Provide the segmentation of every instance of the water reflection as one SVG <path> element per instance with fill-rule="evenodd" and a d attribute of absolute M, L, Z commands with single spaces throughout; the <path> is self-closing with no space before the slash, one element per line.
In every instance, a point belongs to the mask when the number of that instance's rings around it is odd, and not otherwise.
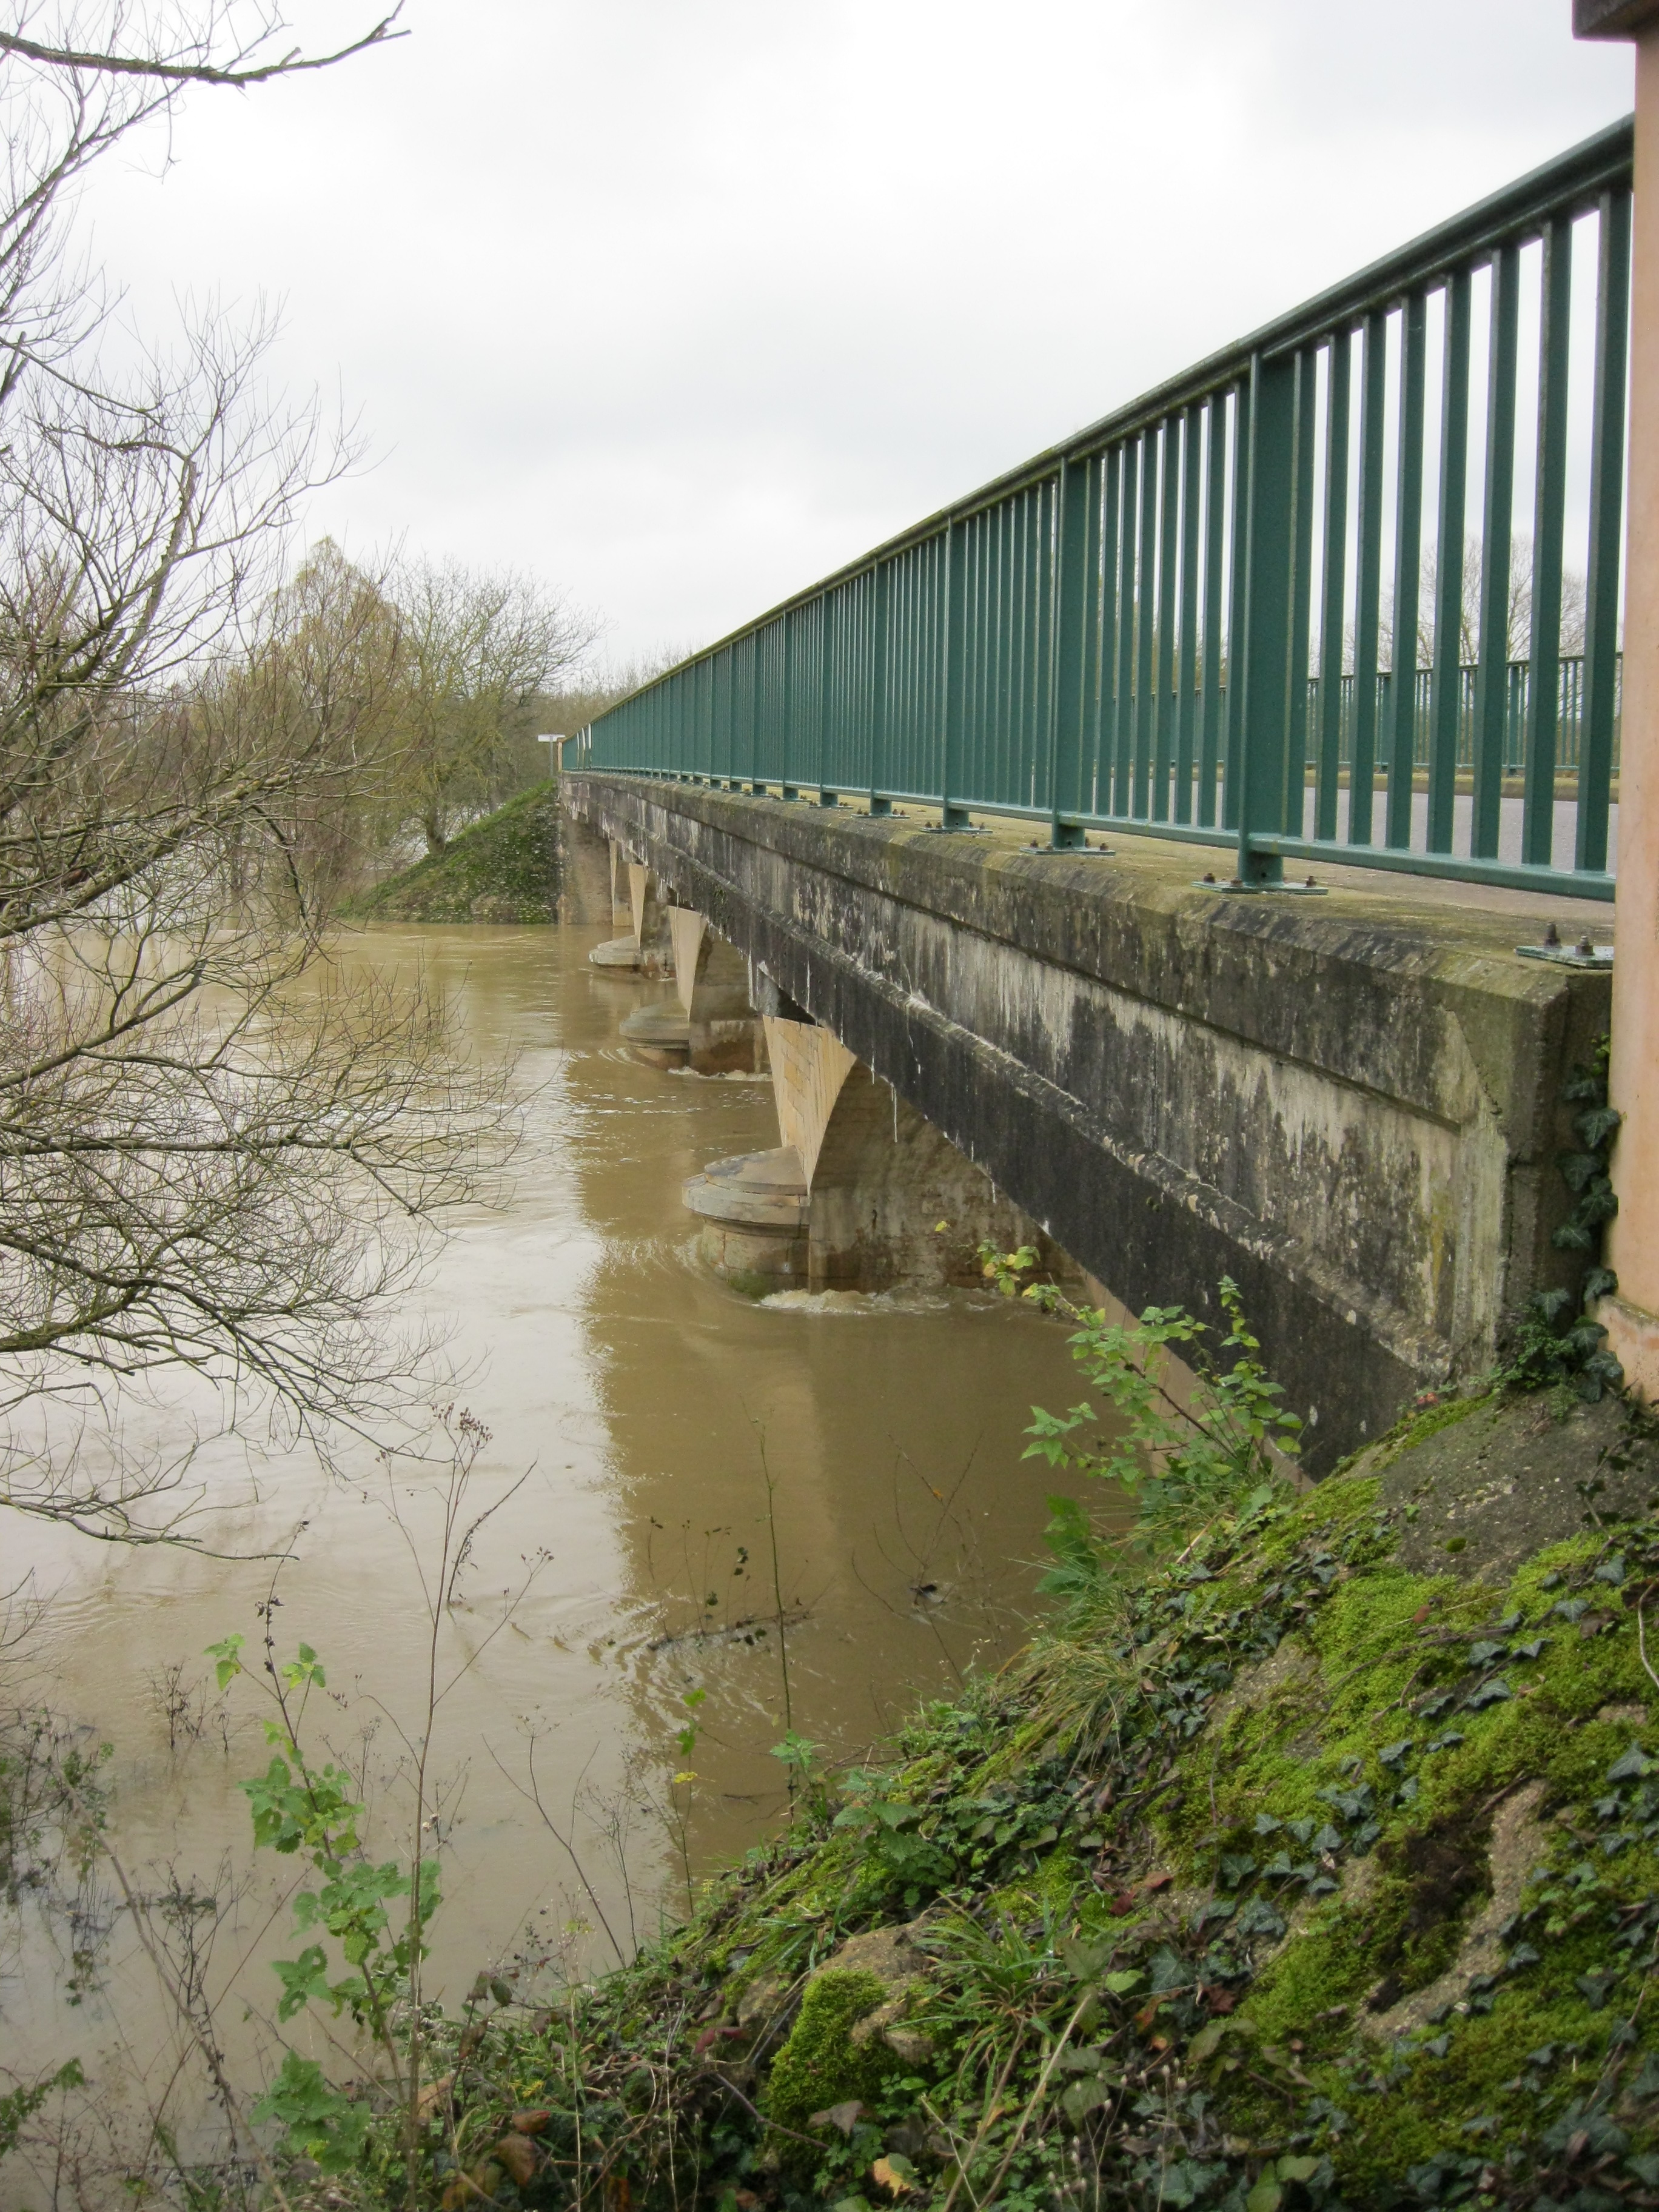
<path fill-rule="evenodd" d="M 974 1299 L 789 1300 L 751 1306 L 698 1270 L 678 1185 L 712 1159 L 777 1142 L 769 1083 L 665 1075 L 633 1063 L 616 1032 L 646 988 L 590 970 L 584 954 L 599 933 L 477 928 L 378 931 L 346 948 L 346 959 L 422 964 L 456 994 L 480 1052 L 514 1048 L 535 1096 L 511 1205 L 463 1221 L 424 1295 L 470 1372 L 464 1397 L 493 1431 L 477 1475 L 481 1505 L 522 1485 L 480 1531 L 451 1617 L 457 1680 L 439 1718 L 449 1899 L 435 1929 L 434 1979 L 451 1998 L 527 1926 L 550 1933 L 574 1921 L 580 1961 L 647 1931 L 684 1870 L 744 1848 L 783 1802 L 785 1774 L 770 1752 L 788 1722 L 833 1762 L 854 1758 L 917 1698 L 1003 1656 L 1023 1633 L 1050 1480 L 1020 1456 L 1029 1406 L 1075 1396 L 1061 1329 L 1032 1314 Z M 246 1710 L 216 1702 L 200 1653 L 230 1628 L 253 1633 L 273 1563 L 112 1550 L 27 1526 L 7 1529 L 9 1580 L 30 1569 L 53 1601 L 33 1663 L 58 1711 L 86 1719 L 113 1746 L 117 1832 L 130 1863 L 212 1871 L 224 1853 L 246 1857 L 246 1807 L 234 1783 L 265 1756 Z M 362 1451 L 332 1480 L 300 1452 L 264 1448 L 253 1464 L 227 1446 L 206 1462 L 214 1509 L 201 1533 L 228 1552 L 293 1552 L 276 1578 L 280 1638 L 314 1644 L 331 1666 L 330 1740 L 390 1794 L 398 1735 L 418 1706 L 423 1631 L 410 1552 L 385 1500 L 386 1470 Z M 58 1955 L 38 1929 L 0 1995 L 6 2039 L 49 2058 L 124 2041 L 131 2057 L 166 2041 L 143 1962 L 116 1948 L 108 1995 L 67 2013 Z M 258 1885 L 234 1906 L 223 1956 L 264 2007 L 261 1960 L 285 1948 Z M 400 1512 L 420 1545 L 434 1505 L 416 1469 L 394 1468 Z M 241 2028 L 252 2063 L 266 2028 Z"/>

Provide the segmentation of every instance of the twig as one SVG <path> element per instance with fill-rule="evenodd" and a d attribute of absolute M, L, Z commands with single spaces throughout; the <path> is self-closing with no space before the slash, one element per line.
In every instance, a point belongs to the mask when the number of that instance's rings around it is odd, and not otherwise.
<path fill-rule="evenodd" d="M 307 58 L 296 49 L 274 61 L 247 68 L 216 67 L 210 62 L 179 63 L 49 46 L 12 33 L 0 33 L 0 52 L 66 70 L 107 75 L 129 75 L 173 84 L 196 82 L 240 88 L 295 74 L 325 69 L 377 45 L 410 35 L 410 31 L 392 28 L 402 9 L 402 0 L 398 6 L 358 40 L 331 54 Z"/>
<path fill-rule="evenodd" d="M 252 2147 L 253 2157 L 283 2212 L 291 2212 L 289 2203 L 272 2165 L 246 2120 L 211 2035 L 204 2027 L 186 1992 L 180 1988 L 151 1936 L 146 1918 L 118 1854 L 106 1842 L 103 1850 L 122 1891 L 136 1935 L 176 2011 L 183 2018 L 208 2069 L 234 2130 L 239 2124 Z"/>
<path fill-rule="evenodd" d="M 532 1736 L 528 1750 L 528 1765 L 532 1786 L 528 1791 L 514 1778 L 486 1739 L 485 1747 L 495 1763 L 517 1792 L 533 1805 L 544 1824 L 569 1858 L 620 1966 L 625 1966 L 628 1959 L 612 1930 L 594 1888 L 574 1847 L 573 1842 L 562 1834 L 544 1806 L 533 1770 L 535 1739 Z"/>

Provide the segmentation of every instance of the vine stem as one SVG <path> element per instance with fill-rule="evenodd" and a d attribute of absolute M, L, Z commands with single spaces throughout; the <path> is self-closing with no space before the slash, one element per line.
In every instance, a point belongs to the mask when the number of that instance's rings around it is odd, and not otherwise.
<path fill-rule="evenodd" d="M 1644 1600 L 1638 1602 L 1637 1619 L 1638 1636 L 1638 1651 L 1643 1667 L 1656 1686 L 1659 1689 L 1659 1676 L 1650 1662 L 1645 1649 L 1644 1629 Z"/>

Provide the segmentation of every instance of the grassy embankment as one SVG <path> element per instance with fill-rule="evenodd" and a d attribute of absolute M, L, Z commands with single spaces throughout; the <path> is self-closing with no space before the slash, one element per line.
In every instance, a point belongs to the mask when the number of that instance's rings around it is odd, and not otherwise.
<path fill-rule="evenodd" d="M 349 919 L 445 923 L 470 921 L 544 923 L 556 920 L 559 873 L 558 849 L 559 796 L 557 779 L 532 787 L 455 837 L 446 849 L 387 878 L 349 902 L 344 910 Z"/>
<path fill-rule="evenodd" d="M 432 2114 L 429 2172 L 446 2203 L 793 2207 L 1218 2206 L 1231 2212 L 1446 2204 L 1601 2208 L 1659 2203 L 1659 1688 L 1644 1608 L 1659 1597 L 1659 1443 L 1648 1418 L 1623 1406 L 1495 1395 L 1437 1407 L 1309 1495 L 1257 1493 L 1137 1583 L 1098 1576 L 1004 1673 L 916 1716 L 884 1769 L 806 1786 L 790 1829 L 708 1887 L 690 1922 L 638 1960 L 538 2014 L 492 2003 L 450 2028 L 449 2078 Z"/>

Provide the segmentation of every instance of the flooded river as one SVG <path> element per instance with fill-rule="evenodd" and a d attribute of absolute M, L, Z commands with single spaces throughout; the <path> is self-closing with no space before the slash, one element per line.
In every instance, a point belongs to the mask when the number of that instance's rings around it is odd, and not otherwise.
<path fill-rule="evenodd" d="M 1030 1406 L 1077 1397 L 1061 1328 L 1027 1311 L 973 1297 L 744 1301 L 698 1269 L 679 1185 L 709 1160 L 777 1143 L 769 1082 L 665 1075 L 632 1062 L 617 1040 L 619 1019 L 654 990 L 587 967 L 594 932 L 475 928 L 380 931 L 349 944 L 344 958 L 426 966 L 458 1000 L 478 1052 L 516 1048 L 534 1098 L 509 1203 L 461 1221 L 423 1293 L 465 1376 L 454 1397 L 489 1428 L 465 1518 L 505 1499 L 478 1530 L 445 1620 L 433 1760 L 447 1900 L 434 1929 L 433 1991 L 453 2003 L 481 1966 L 559 1951 L 590 1966 L 653 1932 L 697 1871 L 744 1850 L 785 1808 L 785 1769 L 770 1753 L 789 1723 L 832 1765 L 850 1762 L 916 1699 L 1002 1657 L 1021 1638 L 1038 1569 L 1048 1471 L 1020 1460 Z M 128 1869 L 154 1888 L 168 1866 L 222 1899 L 214 1972 L 259 2027 L 276 1988 L 263 1960 L 292 1950 L 263 1875 L 247 1875 L 247 1806 L 235 1784 L 267 1759 L 246 1683 L 218 1698 L 204 1647 L 234 1631 L 258 1642 L 258 1607 L 275 1589 L 278 1647 L 313 1644 L 329 1670 L 316 1733 L 368 1778 L 374 1844 L 396 1853 L 399 1741 L 423 1727 L 427 1583 L 434 1576 L 438 1501 L 431 1472 L 349 1452 L 333 1477 L 305 1452 L 265 1448 L 252 1464 L 221 1447 L 202 1462 L 211 1509 L 197 1534 L 236 1559 L 124 1549 L 15 1523 L 6 1529 L 8 1583 L 30 1571 L 46 1606 L 21 1662 L 30 1690 L 112 1745 L 113 1828 Z M 0 2025 L 11 2068 L 80 2056 L 90 2073 L 120 2062 L 150 2085 L 173 2032 L 149 1971 L 114 1924 L 103 1990 L 67 2004 L 67 1936 L 38 1923 L 0 1966 Z"/>

